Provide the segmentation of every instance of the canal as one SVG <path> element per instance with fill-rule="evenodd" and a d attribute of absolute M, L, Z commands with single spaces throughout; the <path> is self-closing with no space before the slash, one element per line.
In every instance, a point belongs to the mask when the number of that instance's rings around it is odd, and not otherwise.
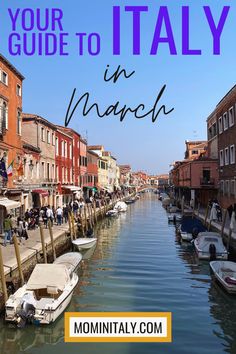
<path fill-rule="evenodd" d="M 90 343 L 79 344 L 64 343 L 63 317 L 59 319 L 55 324 L 47 327 L 39 327 L 29 326 L 22 330 L 16 330 L 0 323 L 0 354 L 16 354 L 20 353 L 37 354 L 47 353 L 54 354 L 73 354 L 77 353 L 86 354 L 101 354 L 105 352 L 115 354 L 155 354 L 162 353 L 175 354 L 236 353 L 236 298 L 228 295 L 216 284 L 211 279 L 208 262 L 199 263 L 196 258 L 191 245 L 180 245 L 176 238 L 174 226 L 168 225 L 166 213 L 156 195 L 150 192 L 143 194 L 141 200 L 128 207 L 128 212 L 114 219 L 107 219 L 98 224 L 97 231 L 99 241 L 96 249 L 90 260 L 85 261 L 82 268 L 80 281 L 68 311 L 171 311 L 173 318 L 173 343 L 168 344 L 150 343 Z"/>

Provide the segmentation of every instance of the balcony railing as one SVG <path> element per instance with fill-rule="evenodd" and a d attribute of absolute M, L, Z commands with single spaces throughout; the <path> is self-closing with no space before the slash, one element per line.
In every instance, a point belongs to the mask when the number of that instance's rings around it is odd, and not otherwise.
<path fill-rule="evenodd" d="M 215 179 L 211 178 L 201 178 L 200 181 L 201 186 L 214 186 L 215 184 Z"/>

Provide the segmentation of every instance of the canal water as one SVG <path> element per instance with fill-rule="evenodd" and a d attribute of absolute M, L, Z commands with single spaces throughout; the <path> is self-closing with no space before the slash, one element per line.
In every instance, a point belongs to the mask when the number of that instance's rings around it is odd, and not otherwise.
<path fill-rule="evenodd" d="M 99 224 L 96 231 L 99 239 L 97 247 L 90 260 L 84 262 L 79 283 L 68 311 L 158 311 L 171 311 L 173 318 L 173 342 L 161 344 L 157 343 L 82 343 L 64 343 L 64 322 L 62 316 L 55 324 L 45 327 L 29 326 L 22 330 L 10 328 L 2 323 L 0 325 L 0 354 L 7 354 L 23 353 L 34 354 L 48 353 L 53 354 L 101 354 L 105 352 L 112 354 L 156 354 L 160 353 L 177 354 L 209 354 L 236 353 L 236 298 L 228 295 L 215 283 L 211 279 L 208 262 L 197 262 L 191 245 L 180 245 L 176 238 L 174 226 L 168 225 L 166 212 L 154 193 L 149 192 L 142 195 L 142 199 L 128 207 L 128 212 L 121 215 L 116 219 L 106 219 Z"/>

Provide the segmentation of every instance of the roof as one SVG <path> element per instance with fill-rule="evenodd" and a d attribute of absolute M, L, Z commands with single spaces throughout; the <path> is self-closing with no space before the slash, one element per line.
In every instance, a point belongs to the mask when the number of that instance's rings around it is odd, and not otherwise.
<path fill-rule="evenodd" d="M 41 123 L 49 127 L 54 130 L 56 130 L 56 125 L 55 125 L 44 118 L 38 115 L 29 113 L 22 113 L 22 121 L 23 123 L 28 121 L 28 122 L 32 121 L 36 121 Z"/>
<path fill-rule="evenodd" d="M 87 150 L 87 154 L 90 154 L 98 158 L 99 156 L 99 155 L 95 153 L 95 152 L 91 150 Z"/>
<path fill-rule="evenodd" d="M 102 150 L 105 148 L 101 145 L 94 145 L 92 146 L 88 146 L 87 149 L 90 150 Z"/>
<path fill-rule="evenodd" d="M 45 289 L 46 288 L 50 287 L 54 287 L 62 291 L 69 280 L 69 275 L 68 270 L 66 266 L 61 264 L 37 264 L 34 269 L 31 275 L 27 284 L 27 290 Z"/>
<path fill-rule="evenodd" d="M 16 67 L 12 65 L 14 64 L 11 64 L 1 53 L 0 55 L 0 61 L 2 61 L 11 71 L 15 73 L 16 77 L 17 75 L 19 79 L 23 81 L 26 78 L 15 68 Z"/>

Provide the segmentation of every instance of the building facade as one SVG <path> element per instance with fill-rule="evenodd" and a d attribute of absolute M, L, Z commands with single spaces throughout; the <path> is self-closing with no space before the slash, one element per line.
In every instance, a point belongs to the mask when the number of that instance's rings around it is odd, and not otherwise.
<path fill-rule="evenodd" d="M 45 119 L 37 115 L 33 114 L 29 114 L 23 113 L 22 124 L 22 136 L 25 142 L 34 147 L 40 149 L 40 159 L 38 169 L 38 173 L 40 180 L 40 185 L 36 188 L 31 188 L 30 192 L 32 193 L 32 200 L 33 202 L 32 207 L 39 207 L 47 205 L 55 205 L 55 203 L 57 192 L 56 166 L 55 155 L 56 129 L 55 125 L 54 125 Z"/>

